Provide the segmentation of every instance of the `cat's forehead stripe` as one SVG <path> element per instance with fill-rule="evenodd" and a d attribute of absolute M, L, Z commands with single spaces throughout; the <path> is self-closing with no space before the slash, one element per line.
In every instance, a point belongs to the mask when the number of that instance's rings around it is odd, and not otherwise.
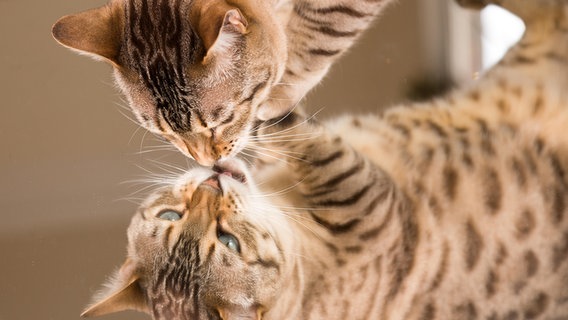
<path fill-rule="evenodd" d="M 197 60 L 203 53 L 201 42 L 185 16 L 179 16 L 187 11 L 181 4 L 180 0 L 174 1 L 158 0 L 140 1 L 130 0 L 127 6 L 126 19 L 130 22 L 125 25 L 125 49 L 123 53 L 130 66 L 136 70 L 145 86 L 150 90 L 157 108 L 162 114 L 167 123 L 176 131 L 182 132 L 191 131 L 189 118 L 193 104 L 198 103 L 191 100 L 191 91 L 184 70 L 186 65 Z"/>

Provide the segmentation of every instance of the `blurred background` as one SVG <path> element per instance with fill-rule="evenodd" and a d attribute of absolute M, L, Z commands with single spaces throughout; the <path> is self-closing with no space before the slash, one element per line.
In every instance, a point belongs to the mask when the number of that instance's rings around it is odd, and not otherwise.
<path fill-rule="evenodd" d="M 187 161 L 175 152 L 162 150 L 159 142 L 133 122 L 124 102 L 113 84 L 110 66 L 78 55 L 57 45 L 50 35 L 51 25 L 61 16 L 105 4 L 104 0 L 54 0 L 50 1 L 0 0 L 0 298 L 0 320 L 27 319 L 76 319 L 104 280 L 124 260 L 126 241 L 125 230 L 140 198 L 152 189 L 135 182 L 150 173 L 178 172 L 187 166 Z M 322 109 L 320 119 L 342 112 L 373 112 L 400 102 L 427 99 L 459 83 L 474 80 L 483 69 L 491 65 L 522 32 L 522 23 L 495 8 L 486 9 L 481 16 L 459 9 L 449 0 L 401 0 L 389 8 L 351 51 L 336 64 L 321 85 L 308 97 L 307 103 L 311 111 Z M 108 316 L 102 319 L 149 319 L 144 315 L 132 312 Z"/>

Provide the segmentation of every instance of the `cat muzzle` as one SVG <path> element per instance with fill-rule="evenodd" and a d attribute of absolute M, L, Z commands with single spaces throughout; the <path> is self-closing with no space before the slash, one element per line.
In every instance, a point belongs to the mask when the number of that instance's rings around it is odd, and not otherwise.
<path fill-rule="evenodd" d="M 228 160 L 223 161 L 219 161 L 213 166 L 212 170 L 220 175 L 227 176 L 241 183 L 246 184 L 246 176 L 243 171 L 239 169 L 239 165 L 234 161 Z"/>
<path fill-rule="evenodd" d="M 220 184 L 219 178 L 219 174 L 216 173 L 201 183 L 204 185 L 209 186 L 220 191 L 222 191 L 222 188 Z"/>

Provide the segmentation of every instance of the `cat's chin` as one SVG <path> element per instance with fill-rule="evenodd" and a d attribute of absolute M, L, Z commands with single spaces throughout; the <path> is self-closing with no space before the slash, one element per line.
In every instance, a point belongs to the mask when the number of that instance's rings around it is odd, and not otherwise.
<path fill-rule="evenodd" d="M 240 160 L 232 158 L 226 159 L 216 162 L 212 169 L 214 171 L 219 174 L 228 176 L 241 183 L 246 184 L 248 180 L 247 176 L 247 172 L 245 164 Z"/>

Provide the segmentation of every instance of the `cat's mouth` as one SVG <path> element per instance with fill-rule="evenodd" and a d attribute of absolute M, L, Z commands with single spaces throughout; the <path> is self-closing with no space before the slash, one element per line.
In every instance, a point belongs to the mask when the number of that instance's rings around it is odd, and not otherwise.
<path fill-rule="evenodd" d="M 220 175 L 228 176 L 233 179 L 241 183 L 246 184 L 246 176 L 243 171 L 239 169 L 238 163 L 235 161 L 226 160 L 221 162 L 217 162 L 212 169 L 213 171 Z"/>

